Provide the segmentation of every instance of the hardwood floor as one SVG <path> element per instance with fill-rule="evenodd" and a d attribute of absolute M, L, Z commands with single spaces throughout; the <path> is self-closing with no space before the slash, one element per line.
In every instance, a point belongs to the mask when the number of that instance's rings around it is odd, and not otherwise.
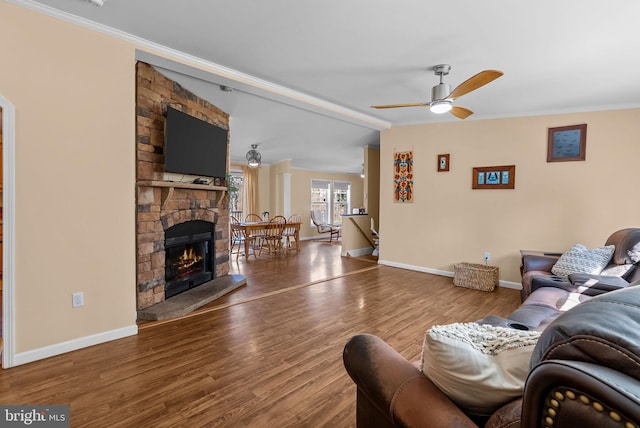
<path fill-rule="evenodd" d="M 489 314 L 506 315 L 519 305 L 519 291 L 500 288 L 491 293 L 455 287 L 451 278 L 377 265 L 369 258 L 340 258 L 340 246 L 319 242 L 303 241 L 301 253 L 233 263 L 233 272 L 246 275 L 248 285 L 186 317 L 172 321 L 140 324 L 138 335 L 6 370 L 0 371 L 0 402 L 10 404 L 70 404 L 71 427 L 324 427 L 351 427 L 355 425 L 355 387 L 344 370 L 341 355 L 344 344 L 354 333 L 365 332 L 379 335 L 410 360 L 418 359 L 424 333 L 430 325 L 473 320 Z"/>

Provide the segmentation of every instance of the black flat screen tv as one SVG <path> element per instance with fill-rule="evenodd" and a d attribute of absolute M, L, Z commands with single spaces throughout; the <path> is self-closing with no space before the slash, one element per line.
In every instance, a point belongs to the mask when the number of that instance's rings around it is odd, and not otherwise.
<path fill-rule="evenodd" d="M 165 124 L 165 144 L 164 151 L 166 172 L 209 177 L 218 177 L 222 178 L 226 177 L 227 161 L 228 131 L 175 109 L 168 106 Z"/>

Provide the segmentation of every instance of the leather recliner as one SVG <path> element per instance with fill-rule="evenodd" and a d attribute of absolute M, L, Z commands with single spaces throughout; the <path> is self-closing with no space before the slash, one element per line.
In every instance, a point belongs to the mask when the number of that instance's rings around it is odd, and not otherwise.
<path fill-rule="evenodd" d="M 607 240 L 605 245 L 614 245 L 615 249 L 609 265 L 599 275 L 587 274 L 572 274 L 566 279 L 555 276 L 551 271 L 553 266 L 558 261 L 558 256 L 530 255 L 522 255 L 522 289 L 521 294 L 524 300 L 521 306 L 507 317 L 510 321 L 526 325 L 530 329 L 542 331 L 559 315 L 576 305 L 590 299 L 594 296 L 626 287 L 632 282 L 640 280 L 640 269 L 638 265 L 640 258 L 640 228 L 627 228 L 614 232 Z"/>
<path fill-rule="evenodd" d="M 593 297 L 558 316 L 543 332 L 533 352 L 530 371 L 525 385 L 523 397 L 506 404 L 489 416 L 468 415 L 452 401 L 413 364 L 408 361 L 380 338 L 364 334 L 354 336 L 346 344 L 343 354 L 345 368 L 357 387 L 357 427 L 473 427 L 484 426 L 488 428 L 543 427 L 640 427 L 640 287 L 634 283 L 628 287 Z"/>
<path fill-rule="evenodd" d="M 606 277 L 613 276 L 620 277 L 630 282 L 640 279 L 640 270 L 633 267 L 640 259 L 640 228 L 626 228 L 615 232 L 606 240 L 605 245 L 614 245 L 615 249 L 609 265 L 600 273 L 599 277 Z M 572 290 L 571 282 L 555 276 L 552 272 L 553 267 L 560 257 L 561 253 L 542 253 L 537 254 L 523 254 L 522 259 L 521 271 L 522 277 L 522 285 L 521 296 L 522 302 L 538 288 L 548 286 Z"/>

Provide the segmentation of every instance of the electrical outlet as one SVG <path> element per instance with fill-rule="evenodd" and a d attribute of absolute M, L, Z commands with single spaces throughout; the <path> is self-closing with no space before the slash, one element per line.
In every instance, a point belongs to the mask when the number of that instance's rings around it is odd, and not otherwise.
<path fill-rule="evenodd" d="M 77 292 L 72 294 L 72 307 L 80 307 L 84 305 L 84 293 L 82 292 Z"/>
<path fill-rule="evenodd" d="M 491 257 L 490 252 L 484 252 L 484 253 L 483 257 L 484 261 L 489 261 Z"/>

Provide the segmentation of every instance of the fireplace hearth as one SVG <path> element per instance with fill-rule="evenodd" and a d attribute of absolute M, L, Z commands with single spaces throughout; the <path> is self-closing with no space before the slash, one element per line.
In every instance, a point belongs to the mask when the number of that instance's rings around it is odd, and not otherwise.
<path fill-rule="evenodd" d="M 194 220 L 172 226 L 165 231 L 165 299 L 174 296 L 211 280 L 215 277 L 214 232 L 216 224 L 205 221 Z"/>

